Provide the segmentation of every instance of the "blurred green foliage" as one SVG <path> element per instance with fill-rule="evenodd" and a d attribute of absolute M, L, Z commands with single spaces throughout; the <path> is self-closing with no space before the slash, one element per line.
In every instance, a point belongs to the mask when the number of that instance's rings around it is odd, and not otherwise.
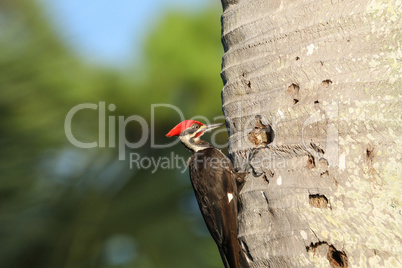
<path fill-rule="evenodd" d="M 79 149 L 69 143 L 64 132 L 64 119 L 69 110 L 77 104 L 103 102 L 116 105 L 116 111 L 107 111 L 107 116 L 120 116 L 141 115 L 151 125 L 151 104 L 167 103 L 180 107 L 187 119 L 200 114 L 211 120 L 222 113 L 220 94 L 222 83 L 219 75 L 222 51 L 220 41 L 219 10 L 211 9 L 195 14 L 169 12 L 154 26 L 145 43 L 142 61 L 133 64 L 130 70 L 119 71 L 92 66 L 72 54 L 59 39 L 49 21 L 44 18 L 42 10 L 34 1 L 0 1 L 0 163 L 2 178 L 0 184 L 0 267 L 145 267 L 222 267 L 216 246 L 208 234 L 195 202 L 187 173 L 177 168 L 159 170 L 131 168 L 127 156 L 126 161 L 119 161 L 117 148 Z M 98 140 L 98 111 L 87 110 L 75 115 L 72 127 L 75 138 L 88 142 Z M 159 107 L 155 112 L 155 134 L 157 144 L 168 142 L 163 135 L 181 119 L 175 111 Z M 130 151 L 145 157 L 170 157 L 172 152 L 187 159 L 190 154 L 178 145 L 163 150 L 151 148 L 149 141 L 146 146 Z M 126 134 L 127 140 L 137 141 L 141 135 L 141 127 L 134 122 L 127 125 Z M 225 140 L 227 136 L 223 133 L 219 139 Z"/>

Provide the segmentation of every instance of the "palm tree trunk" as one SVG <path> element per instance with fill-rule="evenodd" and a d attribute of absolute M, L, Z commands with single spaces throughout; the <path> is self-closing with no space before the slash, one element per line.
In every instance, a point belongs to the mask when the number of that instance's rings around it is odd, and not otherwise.
<path fill-rule="evenodd" d="M 222 78 L 225 84 L 222 94 L 224 114 L 231 131 L 229 153 L 237 169 L 249 172 L 240 195 L 239 239 L 252 267 L 402 267 L 401 200 L 401 90 L 400 48 L 401 34 L 401 5 L 396 1 L 302 1 L 222 0 L 224 11 L 222 17 L 222 41 L 225 51 L 222 67 Z"/>

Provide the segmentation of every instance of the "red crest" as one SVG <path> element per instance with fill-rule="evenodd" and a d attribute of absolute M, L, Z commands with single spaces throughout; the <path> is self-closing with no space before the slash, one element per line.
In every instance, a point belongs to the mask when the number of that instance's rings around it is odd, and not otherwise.
<path fill-rule="evenodd" d="M 195 120 L 185 120 L 178 124 L 167 133 L 166 136 L 169 137 L 175 136 L 179 136 L 182 131 L 188 128 L 195 123 L 201 126 L 203 126 L 204 125 L 200 122 Z"/>

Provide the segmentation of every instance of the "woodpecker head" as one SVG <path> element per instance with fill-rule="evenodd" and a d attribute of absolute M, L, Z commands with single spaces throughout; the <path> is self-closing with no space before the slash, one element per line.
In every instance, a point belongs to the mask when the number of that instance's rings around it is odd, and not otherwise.
<path fill-rule="evenodd" d="M 201 136 L 206 132 L 221 126 L 224 124 L 222 123 L 205 125 L 198 121 L 192 120 L 185 120 L 178 124 L 173 128 L 166 134 L 167 137 L 178 136 L 183 144 L 189 149 L 196 152 L 203 149 L 210 147 L 210 146 L 207 142 L 200 140 L 200 136 Z"/>

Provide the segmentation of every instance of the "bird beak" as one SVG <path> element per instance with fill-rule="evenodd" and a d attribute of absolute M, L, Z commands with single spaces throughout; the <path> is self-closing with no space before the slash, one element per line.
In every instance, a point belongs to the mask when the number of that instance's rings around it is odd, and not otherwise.
<path fill-rule="evenodd" d="M 218 123 L 214 124 L 210 124 L 201 126 L 197 132 L 198 133 L 202 132 L 203 133 L 209 131 L 210 131 L 223 125 L 225 124 L 223 123 Z"/>

